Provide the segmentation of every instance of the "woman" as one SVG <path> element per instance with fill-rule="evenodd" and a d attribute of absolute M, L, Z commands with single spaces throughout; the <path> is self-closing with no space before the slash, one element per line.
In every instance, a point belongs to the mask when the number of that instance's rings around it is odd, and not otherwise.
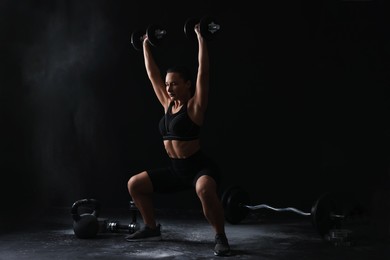
<path fill-rule="evenodd" d="M 155 169 L 150 169 L 137 174 L 130 178 L 127 185 L 130 196 L 139 210 L 144 222 L 144 228 L 126 237 L 128 241 L 152 240 L 161 239 L 160 226 L 155 220 L 152 198 L 153 192 L 171 192 L 189 188 L 194 188 L 201 202 L 204 215 L 215 231 L 215 242 L 214 255 L 226 255 L 230 253 L 230 248 L 225 233 L 223 208 L 217 194 L 217 190 L 219 182 L 219 173 L 213 161 L 202 152 L 199 139 L 201 127 L 203 123 L 208 102 L 209 86 L 209 60 L 206 40 L 202 37 L 198 23 L 194 29 L 197 36 L 198 46 L 198 68 L 195 89 L 192 91 L 192 84 L 188 71 L 182 67 L 175 67 L 167 70 L 165 81 L 161 76 L 160 71 L 155 62 L 151 52 L 150 43 L 145 35 L 143 41 L 143 51 L 146 70 L 158 100 L 164 108 L 165 114 L 159 124 L 160 131 L 162 135 L 165 149 L 171 161 L 170 167 Z"/>

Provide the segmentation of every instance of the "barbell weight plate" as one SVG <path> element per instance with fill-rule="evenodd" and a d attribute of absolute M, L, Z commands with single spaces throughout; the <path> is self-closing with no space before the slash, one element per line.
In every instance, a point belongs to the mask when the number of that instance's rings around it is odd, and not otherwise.
<path fill-rule="evenodd" d="M 337 211 L 339 211 L 337 203 L 338 203 L 337 198 L 337 194 L 333 192 L 326 192 L 316 201 L 311 210 L 312 222 L 317 231 L 321 237 L 325 237 L 331 229 L 335 228 L 338 222 L 332 216 L 332 214 L 336 214 Z"/>
<path fill-rule="evenodd" d="M 250 198 L 248 193 L 238 186 L 232 186 L 223 193 L 222 198 L 222 204 L 224 207 L 225 220 L 231 224 L 238 224 L 248 215 L 249 211 L 248 207 L 244 207 L 244 205 L 248 205 L 250 202 Z"/>
<path fill-rule="evenodd" d="M 227 188 L 226 188 L 221 197 L 222 206 L 225 208 L 227 204 L 229 199 L 230 199 L 232 193 L 237 190 L 242 190 L 242 188 L 238 185 L 232 185 Z"/>
<path fill-rule="evenodd" d="M 160 26 L 155 24 L 150 24 L 152 25 L 149 25 L 146 31 L 146 33 L 148 37 L 148 39 L 152 46 L 157 47 L 161 45 L 163 40 L 164 40 L 166 31 L 165 30 L 165 29 Z"/>
<path fill-rule="evenodd" d="M 216 19 L 210 16 L 204 16 L 200 21 L 200 30 L 203 37 L 207 40 L 212 40 L 220 31 L 220 25 L 216 20 Z"/>
<path fill-rule="evenodd" d="M 184 27 L 184 32 L 188 39 L 192 40 L 196 40 L 197 38 L 196 34 L 194 30 L 196 24 L 199 23 L 199 19 L 191 17 L 186 20 Z"/>
<path fill-rule="evenodd" d="M 232 191 L 233 190 L 239 188 L 238 186 L 234 185 L 232 186 L 228 186 L 230 187 L 226 188 L 222 194 L 221 198 L 221 202 L 224 209 L 226 208 L 228 198 L 230 195 Z"/>
<path fill-rule="evenodd" d="M 237 190 L 241 188 L 240 187 L 236 185 L 229 186 L 231 187 L 226 188 L 222 195 L 221 201 L 224 211 L 225 218 L 229 223 L 234 222 L 236 222 L 233 220 L 232 222 L 232 215 L 234 215 L 235 214 L 231 212 L 235 210 L 232 208 L 236 208 L 231 204 L 230 203 L 234 201 L 231 201 L 232 194 Z"/>
<path fill-rule="evenodd" d="M 131 44 L 133 45 L 134 49 L 138 50 L 138 51 L 142 50 L 143 44 L 143 37 L 145 33 L 144 32 L 140 30 L 135 30 L 131 35 Z"/>

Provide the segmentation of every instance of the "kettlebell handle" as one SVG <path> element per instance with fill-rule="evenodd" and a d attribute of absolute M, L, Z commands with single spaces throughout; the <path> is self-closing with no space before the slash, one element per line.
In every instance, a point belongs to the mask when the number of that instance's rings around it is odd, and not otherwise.
<path fill-rule="evenodd" d="M 78 211 L 78 208 L 81 206 L 88 206 L 92 205 L 93 207 L 93 211 L 91 214 L 97 218 L 100 213 L 100 203 L 95 199 L 82 199 L 73 203 L 71 210 L 72 217 L 74 221 L 78 221 L 80 218 L 81 217 Z"/>

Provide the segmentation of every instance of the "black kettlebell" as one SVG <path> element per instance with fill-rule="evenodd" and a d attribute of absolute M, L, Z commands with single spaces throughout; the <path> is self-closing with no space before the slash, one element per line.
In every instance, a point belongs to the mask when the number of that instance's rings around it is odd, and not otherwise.
<path fill-rule="evenodd" d="M 99 230 L 99 225 L 98 216 L 100 212 L 100 203 L 95 199 L 82 199 L 73 203 L 71 210 L 73 221 L 73 227 L 75 235 L 79 238 L 83 238 L 84 239 L 88 238 L 92 238 L 96 236 Z M 86 213 L 80 214 L 78 208 L 82 206 L 89 207 L 92 209 L 92 213 Z"/>

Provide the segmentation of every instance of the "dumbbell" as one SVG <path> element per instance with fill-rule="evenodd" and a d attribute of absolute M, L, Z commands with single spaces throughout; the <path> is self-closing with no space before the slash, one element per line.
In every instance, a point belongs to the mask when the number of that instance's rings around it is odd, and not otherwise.
<path fill-rule="evenodd" d="M 209 16 L 205 16 L 200 19 L 200 20 L 196 18 L 192 17 L 187 19 L 184 26 L 184 32 L 187 37 L 191 40 L 195 40 L 197 38 L 194 29 L 195 26 L 198 22 L 200 25 L 200 31 L 202 36 L 207 40 L 212 40 L 220 31 L 221 27 L 214 17 Z"/>
<path fill-rule="evenodd" d="M 146 31 L 147 32 L 145 32 L 141 30 L 135 30 L 131 35 L 131 43 L 136 50 L 142 50 L 142 46 L 145 33 L 146 34 L 148 38 L 149 43 L 153 46 L 156 47 L 161 45 L 167 33 L 167 32 L 164 28 L 160 26 L 155 24 L 150 24 L 152 25 L 149 25 Z"/>
<path fill-rule="evenodd" d="M 140 225 L 137 221 L 138 209 L 135 205 L 135 203 L 131 200 L 129 206 L 130 204 L 130 208 L 131 218 L 132 219 L 131 223 L 125 224 L 124 224 L 119 221 L 110 221 L 107 219 L 100 219 L 99 222 L 100 229 L 99 232 L 104 233 L 129 233 L 131 234 L 135 232 L 140 229 Z"/>
<path fill-rule="evenodd" d="M 140 227 L 139 223 L 135 222 L 135 223 L 124 224 L 119 221 L 110 221 L 106 220 L 102 223 L 103 229 L 100 231 L 103 233 L 127 233 L 131 234 L 137 231 Z"/>

